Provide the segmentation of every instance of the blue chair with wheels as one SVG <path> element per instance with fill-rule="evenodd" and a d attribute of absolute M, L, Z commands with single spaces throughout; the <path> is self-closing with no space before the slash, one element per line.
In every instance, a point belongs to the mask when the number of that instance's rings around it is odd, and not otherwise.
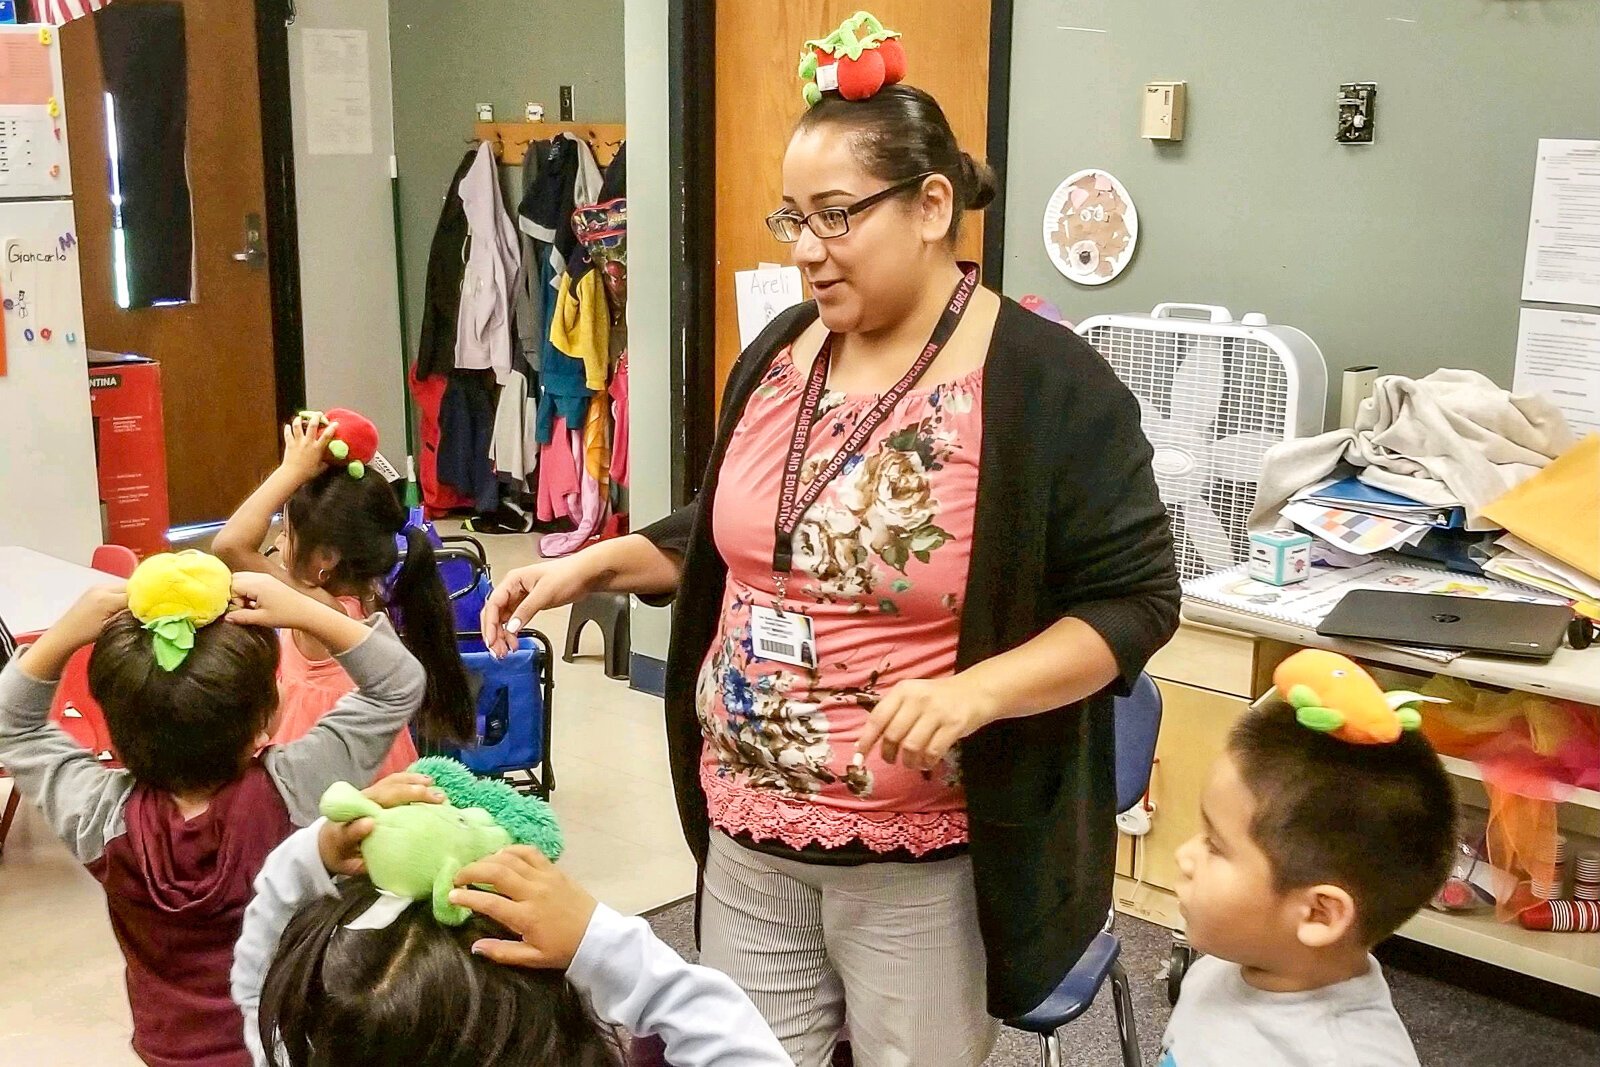
<path fill-rule="evenodd" d="M 1041 1063 L 1046 1067 L 1059 1067 L 1064 1062 L 1058 1032 L 1085 1012 L 1109 976 L 1112 985 L 1113 999 L 1124 1067 L 1143 1067 L 1128 976 L 1119 960 L 1120 942 L 1112 932 L 1114 912 L 1075 966 L 1040 1005 L 1025 1015 L 1008 1021 L 1008 1026 L 1039 1035 L 1041 1043 Z M 1150 676 L 1141 675 L 1130 696 L 1115 700 L 1115 760 L 1117 811 L 1125 812 L 1141 802 L 1148 788 L 1162 713 L 1162 696 Z"/>

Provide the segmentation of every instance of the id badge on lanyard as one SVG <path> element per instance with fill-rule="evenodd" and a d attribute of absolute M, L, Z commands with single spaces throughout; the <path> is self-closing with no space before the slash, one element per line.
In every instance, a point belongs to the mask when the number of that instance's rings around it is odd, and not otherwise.
<path fill-rule="evenodd" d="M 834 337 L 830 333 L 814 358 L 782 473 L 782 484 L 774 531 L 773 569 L 778 596 L 774 608 L 752 607 L 751 624 L 757 657 L 801 667 L 816 667 L 816 647 L 813 621 L 806 615 L 783 609 L 787 580 L 793 568 L 793 537 L 801 519 L 827 486 L 862 448 L 904 397 L 920 381 L 949 340 L 964 315 L 978 282 L 977 264 L 962 263 L 963 275 L 926 345 L 905 375 L 865 414 L 822 471 L 801 491 L 799 475 L 826 385 Z"/>

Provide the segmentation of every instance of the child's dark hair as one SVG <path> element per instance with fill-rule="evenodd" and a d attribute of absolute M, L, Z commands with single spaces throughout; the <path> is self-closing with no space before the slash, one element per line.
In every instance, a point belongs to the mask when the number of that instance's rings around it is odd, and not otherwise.
<path fill-rule="evenodd" d="M 388 928 L 373 930 L 344 929 L 378 898 L 375 888 L 359 877 L 341 884 L 338 897 L 323 898 L 306 905 L 287 925 L 265 979 L 259 1010 L 259 1032 L 272 1067 L 620 1067 L 624 1056 L 616 1033 L 598 1021 L 561 972 L 512 968 L 472 955 L 470 945 L 483 937 L 515 939 L 515 935 L 479 916 L 454 929 L 437 923 L 426 901 L 412 904 Z"/>
<path fill-rule="evenodd" d="M 427 747 L 444 742 L 470 743 L 475 737 L 475 712 L 466 673 L 456 644 L 454 615 L 426 532 L 407 523 L 408 514 L 390 486 L 374 472 L 355 479 L 343 468 L 329 468 L 292 494 L 284 510 L 298 568 L 320 550 L 333 554 L 338 560 L 321 584 L 333 592 L 364 592 L 387 577 L 401 559 L 395 537 L 403 532 L 407 545 L 403 564 L 391 587 L 389 607 L 405 644 L 426 670 L 427 688 L 415 722 L 420 741 Z"/>
<path fill-rule="evenodd" d="M 1390 935 L 1429 901 L 1447 876 L 1455 841 L 1456 801 L 1449 777 L 1428 741 L 1417 731 L 1407 731 L 1391 744 L 1354 744 L 1304 727 L 1289 704 L 1275 701 L 1249 712 L 1233 729 L 1228 749 L 1256 803 L 1251 835 L 1270 860 L 1279 892 L 1324 883 L 1342 886 L 1356 902 L 1360 932 L 1369 946 Z"/>
<path fill-rule="evenodd" d="M 952 184 L 956 208 L 947 237 L 952 244 L 957 239 L 963 210 L 983 210 L 993 201 L 998 187 L 994 171 L 962 150 L 941 107 L 929 93 L 908 85 L 895 83 L 865 100 L 849 101 L 834 92 L 826 92 L 819 103 L 807 111 L 797 124 L 797 132 L 832 125 L 848 132 L 856 158 L 866 172 L 890 185 L 922 174 L 935 173 L 945 176 Z"/>
<path fill-rule="evenodd" d="M 196 631 L 194 647 L 178 670 L 168 672 L 157 665 L 151 633 L 126 611 L 107 622 L 90 655 L 88 674 L 90 692 L 103 709 L 112 742 L 122 762 L 138 781 L 168 792 L 182 793 L 219 787 L 236 779 L 252 755 L 257 736 L 267 730 L 278 701 L 276 675 L 279 659 L 279 641 L 272 630 L 218 621 Z"/>

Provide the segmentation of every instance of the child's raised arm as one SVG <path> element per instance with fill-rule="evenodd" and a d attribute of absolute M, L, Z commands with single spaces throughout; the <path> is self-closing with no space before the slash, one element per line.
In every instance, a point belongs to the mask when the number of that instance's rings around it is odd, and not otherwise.
<path fill-rule="evenodd" d="M 240 572 L 232 578 L 236 599 L 244 605 L 228 614 L 231 622 L 300 630 L 330 648 L 358 687 L 339 701 L 305 736 L 286 745 L 270 747 L 264 759 L 296 825 L 305 826 L 316 819 L 321 794 L 335 781 L 368 782 L 381 765 L 396 736 L 420 706 L 427 684 L 423 669 L 396 636 L 388 619 L 379 615 L 371 624 L 354 620 L 335 609 L 326 607 L 267 575 Z"/>
<path fill-rule="evenodd" d="M 262 547 L 275 514 L 279 513 L 297 490 L 314 479 L 324 468 L 324 454 L 338 427 L 335 422 L 319 429 L 307 419 L 297 417 L 284 427 L 285 451 L 280 465 L 234 513 L 213 541 L 212 552 L 225 562 L 230 570 L 259 572 L 287 578 L 283 566 L 262 553 Z"/>
<path fill-rule="evenodd" d="M 125 586 L 114 585 L 91 589 L 33 645 L 0 673 L 0 761 L 15 780 L 15 787 L 43 812 L 52 829 L 82 863 L 92 862 L 103 853 L 105 842 L 119 832 L 125 801 L 134 783 L 128 771 L 107 769 L 48 718 L 59 679 L 72 655 L 98 638 L 107 620 L 128 608 Z"/>

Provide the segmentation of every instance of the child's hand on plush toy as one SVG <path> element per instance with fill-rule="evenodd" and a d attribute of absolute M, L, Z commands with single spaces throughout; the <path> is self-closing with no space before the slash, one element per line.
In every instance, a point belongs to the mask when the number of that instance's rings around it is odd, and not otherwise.
<path fill-rule="evenodd" d="M 327 449 L 337 434 L 338 422 L 324 420 L 314 412 L 297 416 L 284 427 L 284 455 L 279 467 L 302 483 L 311 481 L 323 470 L 327 462 Z"/>
<path fill-rule="evenodd" d="M 367 873 L 360 849 L 360 842 L 371 834 L 377 824 L 370 818 L 359 818 L 346 824 L 328 820 L 319 832 L 318 845 L 323 864 L 331 874 L 355 876 Z M 412 772 L 398 772 L 381 779 L 361 793 L 382 808 L 393 808 L 412 803 L 442 804 L 446 802 L 445 793 L 433 787 L 432 777 Z"/>
<path fill-rule="evenodd" d="M 520 845 L 507 848 L 460 870 L 454 880 L 458 888 L 450 894 L 450 902 L 492 919 L 521 936 L 522 940 L 482 939 L 473 944 L 472 952 L 501 964 L 538 969 L 566 969 L 575 958 L 597 906 L 595 899 L 535 848 Z M 493 893 L 470 887 L 488 887 Z"/>

